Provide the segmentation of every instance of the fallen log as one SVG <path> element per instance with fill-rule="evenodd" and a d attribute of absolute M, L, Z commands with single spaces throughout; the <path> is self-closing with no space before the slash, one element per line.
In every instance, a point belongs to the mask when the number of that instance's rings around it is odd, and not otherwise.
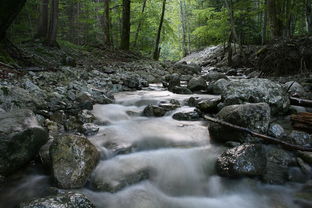
<path fill-rule="evenodd" d="M 260 138 L 271 143 L 278 144 L 287 149 L 294 150 L 298 150 L 303 151 L 312 152 L 312 148 L 308 147 L 291 144 L 287 142 L 283 141 L 273 137 L 255 132 L 247 128 L 241 127 L 224 121 L 207 116 L 204 116 L 204 118 L 208 121 L 215 123 L 244 132 L 250 134 L 250 135 L 255 137 Z"/>
<path fill-rule="evenodd" d="M 290 99 L 289 97 L 291 105 L 293 105 L 305 107 L 311 107 L 312 109 L 312 100 L 298 98 L 294 97 L 290 97 Z"/>
<path fill-rule="evenodd" d="M 292 124 L 294 129 L 299 130 L 306 131 L 304 132 L 312 133 L 312 113 L 305 112 L 301 112 L 303 113 L 293 114 L 291 117 Z"/>

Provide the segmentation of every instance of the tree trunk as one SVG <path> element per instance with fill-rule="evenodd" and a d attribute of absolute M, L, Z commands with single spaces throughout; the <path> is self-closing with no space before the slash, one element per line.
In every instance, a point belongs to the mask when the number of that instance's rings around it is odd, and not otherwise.
<path fill-rule="evenodd" d="M 122 19 L 122 31 L 121 40 L 121 44 L 120 48 L 124 50 L 129 50 L 130 44 L 130 16 L 131 0 L 123 0 L 123 4 Z"/>
<path fill-rule="evenodd" d="M 267 0 L 267 10 L 270 23 L 270 25 L 271 33 L 273 38 L 277 38 L 282 37 L 283 33 L 283 21 L 281 16 L 282 6 L 279 2 L 281 0 Z"/>
<path fill-rule="evenodd" d="M 52 47 L 57 46 L 58 46 L 56 39 L 57 37 L 57 26 L 58 22 L 59 4 L 59 0 L 52 0 L 50 16 L 49 29 L 47 41 L 47 44 Z"/>
<path fill-rule="evenodd" d="M 12 23 L 13 21 L 22 9 L 26 1 L 27 0 L 1 0 L 0 3 L 0 41 L 4 39 L 6 32 L 9 27 Z"/>
<path fill-rule="evenodd" d="M 266 42 L 267 36 L 267 28 L 268 16 L 267 18 L 268 14 L 266 6 L 267 8 L 267 1 L 269 0 L 265 0 L 264 3 L 265 8 L 263 14 L 263 18 L 262 33 L 262 44 L 263 46 Z"/>
<path fill-rule="evenodd" d="M 110 27 L 110 0 L 104 0 L 104 16 L 103 20 L 104 32 L 104 43 L 105 45 L 110 47 L 111 46 L 111 42 Z"/>
<path fill-rule="evenodd" d="M 184 57 L 188 54 L 186 40 L 186 21 L 185 8 L 184 8 L 182 0 L 180 0 L 180 14 L 181 18 L 182 32 L 182 43 L 183 53 L 183 57 Z"/>
<path fill-rule="evenodd" d="M 41 38 L 43 39 L 47 38 L 48 30 L 48 20 L 49 0 L 43 0 L 41 1 L 40 10 L 40 15 L 39 24 L 37 30 L 36 38 Z"/>
<path fill-rule="evenodd" d="M 310 34 L 312 34 L 312 0 L 306 0 L 306 18 L 307 32 Z"/>
<path fill-rule="evenodd" d="M 155 60 L 159 60 L 160 52 L 161 49 L 159 47 L 161 32 L 164 19 L 166 6 L 166 0 L 163 0 L 162 13 L 161 15 L 160 22 L 157 35 L 156 39 L 155 48 L 153 56 L 154 61 Z"/>
<path fill-rule="evenodd" d="M 135 36 L 135 40 L 134 45 L 135 48 L 138 40 L 139 33 L 141 29 L 142 23 L 143 25 L 143 19 L 144 21 L 143 16 L 146 6 L 146 4 L 147 0 L 143 0 L 142 10 L 141 13 L 141 17 L 139 21 Z"/>

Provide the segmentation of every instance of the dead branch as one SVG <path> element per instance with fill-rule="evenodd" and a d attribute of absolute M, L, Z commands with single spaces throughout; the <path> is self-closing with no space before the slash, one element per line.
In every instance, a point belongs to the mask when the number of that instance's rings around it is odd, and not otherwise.
<path fill-rule="evenodd" d="M 311 107 L 312 109 L 312 100 L 303 99 L 294 97 L 290 97 L 289 100 L 290 98 L 290 103 L 293 105 L 305 107 Z"/>
<path fill-rule="evenodd" d="M 8 64 L 6 64 L 2 62 L 0 62 L 0 65 L 11 69 L 15 69 L 16 68 Z"/>
<path fill-rule="evenodd" d="M 257 137 L 269 142 L 282 145 L 284 148 L 292 150 L 299 150 L 303 151 L 312 152 L 312 148 L 301 146 L 295 145 L 285 142 L 273 137 L 258 133 L 251 130 L 247 128 L 242 127 L 217 119 L 208 116 L 204 116 L 205 119 L 211 122 L 215 123 L 231 128 L 248 133 L 249 134 L 252 136 Z"/>

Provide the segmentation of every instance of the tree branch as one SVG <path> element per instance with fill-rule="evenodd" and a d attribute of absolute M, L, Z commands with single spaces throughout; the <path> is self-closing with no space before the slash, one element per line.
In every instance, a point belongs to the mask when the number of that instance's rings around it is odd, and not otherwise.
<path fill-rule="evenodd" d="M 312 152 L 312 148 L 296 145 L 291 144 L 287 142 L 282 141 L 276 138 L 262 134 L 255 132 L 247 128 L 242 127 L 217 119 L 208 116 L 204 116 L 205 119 L 211 122 L 215 123 L 231 128 L 248 133 L 249 134 L 252 136 L 257 137 L 269 142 L 282 145 L 284 148 L 292 150 L 299 150 L 303 151 Z"/>

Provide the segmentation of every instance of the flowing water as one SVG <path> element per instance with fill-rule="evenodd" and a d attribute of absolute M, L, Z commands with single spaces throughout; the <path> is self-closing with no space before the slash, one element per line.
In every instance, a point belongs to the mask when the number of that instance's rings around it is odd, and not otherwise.
<path fill-rule="evenodd" d="M 191 96 L 197 96 L 212 99 L 216 96 L 204 95 L 176 95 L 162 89 L 155 85 L 146 90 L 133 92 L 125 92 L 116 94 L 116 104 L 104 105 L 95 105 L 93 112 L 97 119 L 97 124 L 101 125 L 99 133 L 95 136 L 89 138 L 101 152 L 102 158 L 92 175 L 91 180 L 84 189 L 76 190 L 85 194 L 98 208 L 225 208 L 229 207 L 234 208 L 291 208 L 296 207 L 291 196 L 296 189 L 291 186 L 277 186 L 265 185 L 255 180 L 249 179 L 242 179 L 232 180 L 223 178 L 216 175 L 214 168 L 216 158 L 224 149 L 210 143 L 209 135 L 206 122 L 200 121 L 177 121 L 172 119 L 172 114 L 179 111 L 192 111 L 192 107 L 181 107 L 161 118 L 148 118 L 140 115 L 147 104 L 157 104 L 162 101 L 167 101 L 175 99 L 183 103 Z M 10 208 L 22 201 L 33 197 L 44 195 L 52 184 L 49 177 L 35 168 L 30 168 L 30 170 L 16 178 L 0 195 L 0 207 Z M 100 184 L 110 187 L 113 193 L 96 190 L 94 187 Z M 143 171 L 147 171 L 148 175 L 144 178 L 136 178 Z"/>

